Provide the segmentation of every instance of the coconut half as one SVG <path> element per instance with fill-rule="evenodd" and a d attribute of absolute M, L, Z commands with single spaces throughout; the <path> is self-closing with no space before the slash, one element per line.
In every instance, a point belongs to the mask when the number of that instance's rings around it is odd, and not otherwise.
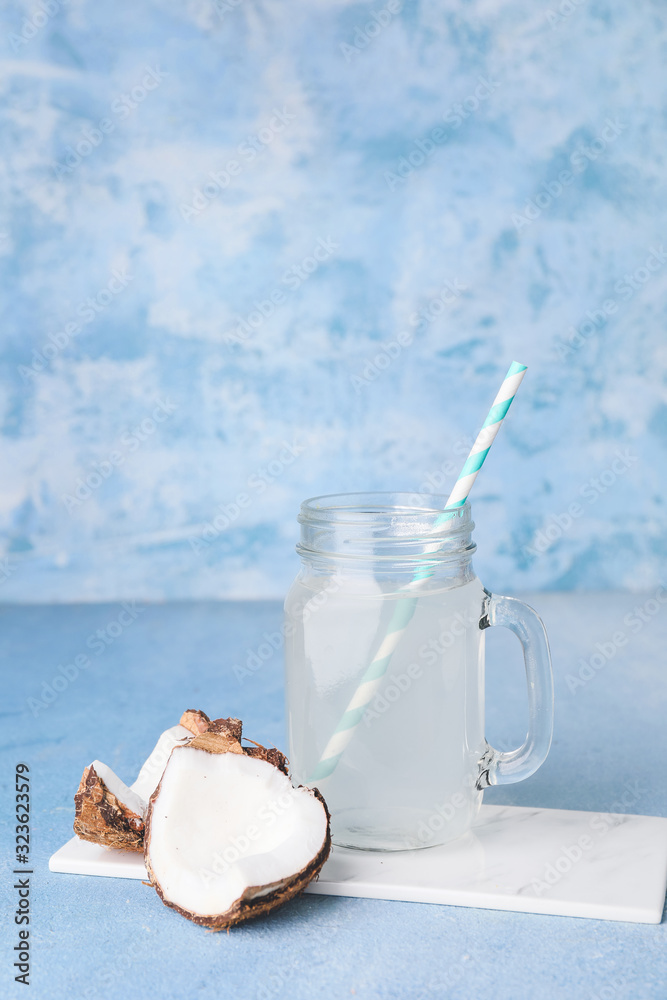
<path fill-rule="evenodd" d="M 285 757 L 278 751 L 258 746 L 242 748 L 239 720 L 216 720 L 186 745 L 175 747 L 147 810 L 144 842 L 146 867 L 151 881 L 164 903 L 196 923 L 218 930 L 270 911 L 295 896 L 318 874 L 330 851 L 329 813 L 319 791 L 304 787 L 294 788 L 287 774 Z"/>
<path fill-rule="evenodd" d="M 96 760 L 85 769 L 75 797 L 75 811 L 74 830 L 79 838 L 111 848 L 138 851 L 143 851 L 144 827 L 144 817 L 146 810 L 146 802 L 120 780 L 110 768 Z"/>

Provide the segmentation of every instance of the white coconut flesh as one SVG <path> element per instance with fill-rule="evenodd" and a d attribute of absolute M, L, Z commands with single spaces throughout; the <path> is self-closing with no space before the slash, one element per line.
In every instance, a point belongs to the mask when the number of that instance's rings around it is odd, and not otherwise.
<path fill-rule="evenodd" d="M 153 750 L 143 765 L 136 780 L 129 788 L 141 798 L 147 802 L 160 781 L 171 752 L 175 746 L 182 745 L 184 741 L 192 739 L 193 733 L 180 724 L 163 731 Z"/>
<path fill-rule="evenodd" d="M 147 802 L 136 793 L 133 789 L 129 787 L 106 765 L 96 759 L 91 766 L 115 798 L 134 813 L 144 819 L 147 806 Z"/>
<path fill-rule="evenodd" d="M 289 778 L 273 764 L 238 753 L 213 753 L 184 746 L 173 751 L 150 810 L 150 836 L 145 848 L 153 882 L 158 886 L 163 900 L 190 914 L 208 917 L 224 915 L 240 900 L 249 901 L 288 886 L 321 854 L 328 837 L 328 819 L 324 805 L 309 788 L 294 789 Z"/>

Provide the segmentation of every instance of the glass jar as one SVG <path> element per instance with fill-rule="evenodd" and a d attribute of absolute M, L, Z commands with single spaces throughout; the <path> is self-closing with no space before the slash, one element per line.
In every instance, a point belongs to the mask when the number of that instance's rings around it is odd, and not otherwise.
<path fill-rule="evenodd" d="M 544 626 L 535 611 L 517 600 L 491 595 L 475 576 L 471 560 L 475 547 L 469 502 L 442 518 L 447 498 L 430 495 L 370 493 L 327 496 L 307 500 L 301 507 L 300 571 L 286 599 L 286 692 L 290 763 L 296 782 L 319 787 L 331 811 L 333 842 L 341 846 L 384 851 L 413 849 L 446 843 L 466 833 L 476 817 L 486 785 L 516 782 L 531 775 L 545 759 L 551 742 L 553 690 L 549 651 Z M 498 752 L 484 737 L 484 629 L 497 624 L 510 628 L 522 643 L 528 686 L 530 722 L 525 744 L 512 752 Z"/>

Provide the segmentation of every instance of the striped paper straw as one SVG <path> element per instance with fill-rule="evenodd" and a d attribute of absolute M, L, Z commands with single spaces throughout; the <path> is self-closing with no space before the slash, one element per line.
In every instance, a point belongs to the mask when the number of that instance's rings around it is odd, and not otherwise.
<path fill-rule="evenodd" d="M 342 755 L 352 739 L 368 705 L 376 693 L 387 670 L 393 654 L 414 614 L 418 597 L 406 597 L 397 602 L 385 636 L 372 662 L 367 669 L 325 749 L 312 776 L 308 779 L 309 783 L 326 778 L 334 771 Z M 436 527 L 455 516 L 449 509 L 460 508 L 465 502 L 524 376 L 527 366 L 513 361 L 447 501 L 446 508 L 435 521 Z M 417 572 L 404 590 L 414 590 L 435 571 L 428 564 Z M 437 541 L 428 545 L 425 551 L 437 552 L 439 545 Z"/>

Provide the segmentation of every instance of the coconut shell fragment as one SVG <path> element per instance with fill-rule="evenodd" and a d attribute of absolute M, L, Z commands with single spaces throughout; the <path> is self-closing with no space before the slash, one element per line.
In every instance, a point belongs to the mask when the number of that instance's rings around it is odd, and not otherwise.
<path fill-rule="evenodd" d="M 210 719 L 206 714 L 200 710 L 188 709 L 182 714 L 179 724 L 190 731 L 194 735 L 206 731 L 210 724 Z"/>
<path fill-rule="evenodd" d="M 164 903 L 192 921 L 213 930 L 222 930 L 240 922 L 270 912 L 298 894 L 318 874 L 328 856 L 331 844 L 328 810 L 318 789 L 294 788 L 287 773 L 286 759 L 279 751 L 258 746 L 242 748 L 240 720 L 220 719 L 185 745 L 175 747 L 146 813 L 145 862 L 149 877 Z"/>
<path fill-rule="evenodd" d="M 210 721 L 206 731 L 226 736 L 232 741 L 240 743 L 242 736 L 242 721 L 236 718 L 221 718 Z"/>
<path fill-rule="evenodd" d="M 286 775 L 288 774 L 288 761 L 284 754 L 275 748 L 266 748 L 260 745 L 251 747 L 243 747 L 243 752 L 250 757 L 267 761 L 277 767 Z"/>
<path fill-rule="evenodd" d="M 143 851 L 144 822 L 143 817 L 144 805 L 117 778 L 115 783 L 109 779 L 108 769 L 96 761 L 85 769 L 75 799 L 75 809 L 74 832 L 82 839 L 111 848 L 134 851 Z M 122 786 L 129 794 L 124 797 L 117 786 Z M 109 784 L 116 788 L 117 795 L 110 790 Z M 99 771 L 106 776 L 106 783 Z"/>

